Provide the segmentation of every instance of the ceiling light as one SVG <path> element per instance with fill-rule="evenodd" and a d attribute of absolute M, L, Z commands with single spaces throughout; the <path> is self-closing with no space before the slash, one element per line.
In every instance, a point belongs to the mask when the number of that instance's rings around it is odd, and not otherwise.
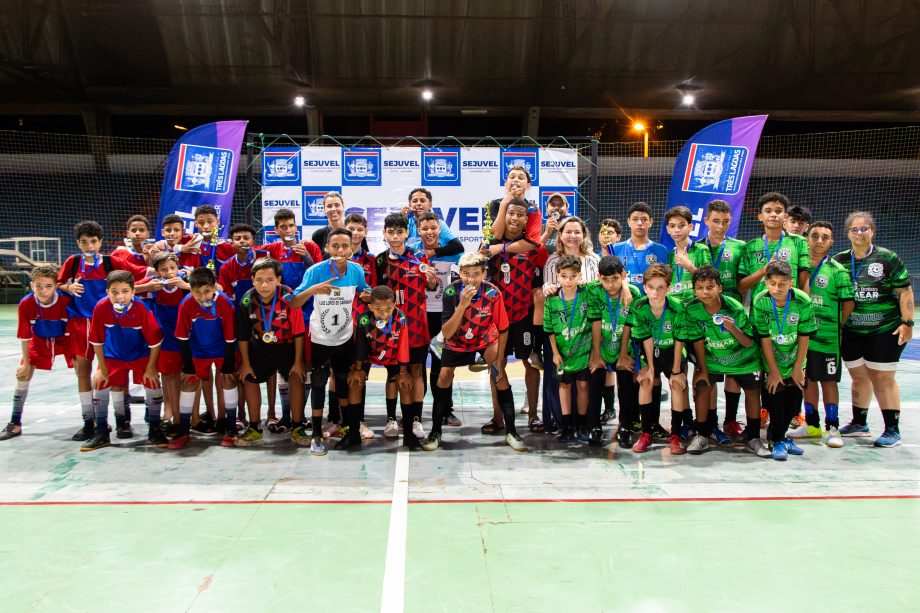
<path fill-rule="evenodd" d="M 296 96 L 294 99 L 294 105 L 298 107 L 302 107 L 305 106 L 306 102 L 304 96 Z"/>
<path fill-rule="evenodd" d="M 421 92 L 421 96 L 424 101 L 428 102 L 432 100 L 433 98 L 433 93 L 430 89 L 426 89 Z"/>

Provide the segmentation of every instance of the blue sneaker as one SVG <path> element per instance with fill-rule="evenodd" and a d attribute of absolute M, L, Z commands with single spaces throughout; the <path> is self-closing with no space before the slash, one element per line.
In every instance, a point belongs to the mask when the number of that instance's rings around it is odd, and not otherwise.
<path fill-rule="evenodd" d="M 785 442 L 774 442 L 772 450 L 772 459 L 779 461 L 783 461 L 787 460 L 788 456 L 787 447 Z"/>
<path fill-rule="evenodd" d="M 728 447 L 732 447 L 734 443 L 731 438 L 726 435 L 723 431 L 718 428 L 714 428 L 711 437 L 715 442 L 719 446 Z"/>
<path fill-rule="evenodd" d="M 839 429 L 841 437 L 866 437 L 870 436 L 870 430 L 868 425 L 859 425 L 851 422 Z"/>
<path fill-rule="evenodd" d="M 563 428 L 558 438 L 558 441 L 563 444 L 571 443 L 574 439 L 574 432 L 570 429 Z"/>
<path fill-rule="evenodd" d="M 880 437 L 875 440 L 874 446 L 888 448 L 900 445 L 901 443 L 901 437 L 900 433 L 888 427 Z"/>
<path fill-rule="evenodd" d="M 682 424 L 680 431 L 680 434 L 683 439 L 688 440 L 691 438 L 691 431 L 690 426 L 686 424 Z"/>
<path fill-rule="evenodd" d="M 589 440 L 589 432 L 585 429 L 578 429 L 576 435 L 577 440 L 586 444 Z"/>
<path fill-rule="evenodd" d="M 786 438 L 783 442 L 785 443 L 787 452 L 792 455 L 801 456 L 805 454 L 804 450 L 795 444 L 791 438 Z"/>

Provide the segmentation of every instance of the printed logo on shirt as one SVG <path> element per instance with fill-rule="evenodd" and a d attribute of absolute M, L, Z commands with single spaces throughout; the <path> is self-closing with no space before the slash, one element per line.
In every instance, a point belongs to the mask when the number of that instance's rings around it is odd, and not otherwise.
<path fill-rule="evenodd" d="M 777 259 L 783 261 L 788 261 L 791 257 L 791 250 L 787 248 L 780 248 L 777 253 Z"/>
<path fill-rule="evenodd" d="M 868 267 L 867 272 L 869 276 L 877 278 L 881 278 L 884 274 L 884 268 L 882 263 L 871 263 Z"/>
<path fill-rule="evenodd" d="M 790 325 L 794 325 L 798 324 L 799 320 L 799 315 L 796 313 L 791 313 L 788 318 L 789 323 Z"/>
<path fill-rule="evenodd" d="M 821 288 L 825 288 L 828 286 L 829 280 L 826 275 L 818 275 L 815 280 L 816 285 Z"/>
<path fill-rule="evenodd" d="M 645 260 L 648 265 L 652 265 L 657 263 L 658 262 L 657 257 L 656 255 L 652 254 L 647 254 Z"/>

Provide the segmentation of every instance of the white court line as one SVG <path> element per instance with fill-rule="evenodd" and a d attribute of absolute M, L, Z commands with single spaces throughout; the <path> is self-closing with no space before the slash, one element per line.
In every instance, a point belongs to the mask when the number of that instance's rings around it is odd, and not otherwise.
<path fill-rule="evenodd" d="M 402 613 L 404 609 L 405 573 L 407 517 L 409 450 L 401 445 L 397 450 L 390 517 L 380 613 Z"/>

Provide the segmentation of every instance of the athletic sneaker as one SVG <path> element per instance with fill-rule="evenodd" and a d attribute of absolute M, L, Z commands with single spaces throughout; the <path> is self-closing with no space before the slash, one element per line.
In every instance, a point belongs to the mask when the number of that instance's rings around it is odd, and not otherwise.
<path fill-rule="evenodd" d="M 772 446 L 772 454 L 771 452 L 772 459 L 779 461 L 785 461 L 788 457 L 788 453 L 786 443 L 781 441 L 782 442 L 774 442 Z"/>
<path fill-rule="evenodd" d="M 150 445 L 162 448 L 168 447 L 169 441 L 158 427 L 152 428 L 149 429 L 147 440 Z"/>
<path fill-rule="evenodd" d="M 396 419 L 388 418 L 384 431 L 383 435 L 385 438 L 392 439 L 398 438 L 399 434 L 399 429 Z"/>
<path fill-rule="evenodd" d="M 359 426 L 359 434 L 362 440 L 371 440 L 375 438 L 375 433 L 367 426 L 366 422 L 362 421 Z"/>
<path fill-rule="evenodd" d="M 264 436 L 262 432 L 251 426 L 249 426 L 241 435 L 237 437 L 236 445 L 242 447 L 247 447 L 263 439 Z"/>
<path fill-rule="evenodd" d="M 528 359 L 531 366 L 535 369 L 539 371 L 544 371 L 544 364 L 541 356 L 538 352 L 534 351 L 530 355 Z"/>
<path fill-rule="evenodd" d="M 587 443 L 589 440 L 589 433 L 585 427 L 581 427 L 576 430 L 576 437 L 579 442 Z"/>
<path fill-rule="evenodd" d="M 468 367 L 471 372 L 481 372 L 487 370 L 489 367 L 481 355 L 477 355 L 477 356 L 473 364 Z"/>
<path fill-rule="evenodd" d="M 167 445 L 170 450 L 180 450 L 186 447 L 190 441 L 190 437 L 187 433 L 172 439 Z"/>
<path fill-rule="evenodd" d="M 603 443 L 603 430 L 599 427 L 594 427 L 589 433 L 588 444 L 592 446 L 601 446 Z"/>
<path fill-rule="evenodd" d="M 886 428 L 882 435 L 874 441 L 874 446 L 888 448 L 900 445 L 901 443 L 901 437 L 900 433 L 890 428 Z"/>
<path fill-rule="evenodd" d="M 795 415 L 790 422 L 789 428 L 790 430 L 806 424 L 805 418 L 803 414 L 799 413 L 800 414 Z"/>
<path fill-rule="evenodd" d="M 832 448 L 840 448 L 844 446 L 844 442 L 837 427 L 832 426 L 827 429 L 827 438 L 825 442 L 826 446 Z"/>
<path fill-rule="evenodd" d="M 412 434 L 421 441 L 428 437 L 420 420 L 415 418 L 412 423 Z"/>
<path fill-rule="evenodd" d="M 84 426 L 73 435 L 71 440 L 76 441 L 87 441 L 93 438 L 95 429 L 93 421 L 84 422 Z"/>
<path fill-rule="evenodd" d="M 669 450 L 672 455 L 680 455 L 686 453 L 686 448 L 685 448 L 683 439 L 678 435 L 674 434 L 676 435 L 672 435 L 668 438 Z"/>
<path fill-rule="evenodd" d="M 866 437 L 870 436 L 870 429 L 868 425 L 861 425 L 851 422 L 839 429 L 841 437 Z"/>
<path fill-rule="evenodd" d="M 740 423 L 736 421 L 729 421 L 724 423 L 722 429 L 725 434 L 733 439 L 737 439 L 743 435 L 744 429 Z"/>
<path fill-rule="evenodd" d="M 505 437 L 505 441 L 507 445 L 511 447 L 514 451 L 522 452 L 528 450 L 522 439 L 519 435 L 512 433 L 507 433 Z"/>
<path fill-rule="evenodd" d="M 632 451 L 636 453 L 643 453 L 647 452 L 650 447 L 652 443 L 652 434 L 643 432 L 640 435 L 637 441 L 632 447 Z"/>
<path fill-rule="evenodd" d="M 652 430 L 651 434 L 654 442 L 666 442 L 669 437 L 670 437 L 671 433 L 663 427 L 660 423 L 657 423 L 652 426 Z"/>
<path fill-rule="evenodd" d="M 565 444 L 571 443 L 574 439 L 574 431 L 571 429 L 563 428 L 560 432 L 558 440 L 560 443 Z"/>
<path fill-rule="evenodd" d="M 191 432 L 199 435 L 208 436 L 212 436 L 217 434 L 217 429 L 214 422 L 209 415 L 207 417 L 203 417 L 196 425 L 191 427 Z"/>
<path fill-rule="evenodd" d="M 787 433 L 788 438 L 801 439 L 808 438 L 808 429 L 809 427 L 805 424 L 796 424 L 797 425 L 792 426 Z"/>
<path fill-rule="evenodd" d="M 343 436 L 334 446 L 334 449 L 339 451 L 357 448 L 360 448 L 362 444 L 362 440 L 360 435 Z"/>
<path fill-rule="evenodd" d="M 614 409 L 609 411 L 605 410 L 600 417 L 600 423 L 603 425 L 607 425 L 611 421 L 613 421 L 616 417 L 616 413 Z"/>
<path fill-rule="evenodd" d="M 106 433 L 102 434 L 93 433 L 93 436 L 80 447 L 80 451 L 85 452 L 96 450 L 110 445 L 110 437 L 107 431 Z"/>
<path fill-rule="evenodd" d="M 700 454 L 708 450 L 710 446 L 709 445 L 708 437 L 696 433 L 691 440 L 687 447 L 687 452 L 691 454 Z"/>
<path fill-rule="evenodd" d="M 617 432 L 617 443 L 619 447 L 626 449 L 630 449 L 632 446 L 632 432 L 627 428 L 620 427 Z"/>
<path fill-rule="evenodd" d="M 303 425 L 300 425 L 293 429 L 290 436 L 293 443 L 299 446 L 308 446 L 312 438 Z"/>
<path fill-rule="evenodd" d="M 322 427 L 322 434 L 324 439 L 334 438 L 338 438 L 343 436 L 343 429 L 340 425 L 330 421 L 327 421 Z"/>
<path fill-rule="evenodd" d="M 291 431 L 292 427 L 291 419 L 287 418 L 279 419 L 270 419 L 267 425 L 269 432 L 276 434 L 282 434 Z"/>
<path fill-rule="evenodd" d="M 722 431 L 718 428 L 714 428 L 710 438 L 715 442 L 715 444 L 721 447 L 731 447 L 734 445 L 733 440 Z"/>
<path fill-rule="evenodd" d="M 785 443 L 788 454 L 792 455 L 801 456 L 805 453 L 803 449 L 798 446 L 793 442 L 791 438 L 786 438 L 783 442 Z"/>
<path fill-rule="evenodd" d="M 440 444 L 441 438 L 441 434 L 437 432 L 433 432 L 427 437 L 421 441 L 421 446 L 423 450 L 428 451 L 434 451 L 438 449 Z"/>
<path fill-rule="evenodd" d="M 0 433 L 0 440 L 7 440 L 21 435 L 22 429 L 21 424 L 8 423 Z"/>
<path fill-rule="evenodd" d="M 313 438 L 311 444 L 311 455 L 318 456 L 323 456 L 327 453 L 324 442 L 323 438 L 318 436 Z"/>
<path fill-rule="evenodd" d="M 458 427 L 462 425 L 461 420 L 455 415 L 453 411 L 448 411 L 446 415 L 442 419 L 442 425 L 445 425 L 453 427 Z M 525 413 L 528 411 L 524 411 Z"/>
<path fill-rule="evenodd" d="M 232 447 L 236 446 L 236 438 L 233 434 L 225 433 L 221 440 L 221 447 Z"/>
<path fill-rule="evenodd" d="M 116 422 L 116 437 L 120 439 L 128 439 L 134 436 L 133 430 L 130 423 L 126 421 Z"/>
<path fill-rule="evenodd" d="M 767 458 L 772 457 L 772 453 L 760 438 L 757 438 L 746 441 L 745 445 L 745 449 L 761 458 Z"/>
<path fill-rule="evenodd" d="M 174 423 L 171 421 L 161 421 L 160 428 L 164 435 L 169 439 L 173 438 L 178 435 L 178 424 Z"/>

